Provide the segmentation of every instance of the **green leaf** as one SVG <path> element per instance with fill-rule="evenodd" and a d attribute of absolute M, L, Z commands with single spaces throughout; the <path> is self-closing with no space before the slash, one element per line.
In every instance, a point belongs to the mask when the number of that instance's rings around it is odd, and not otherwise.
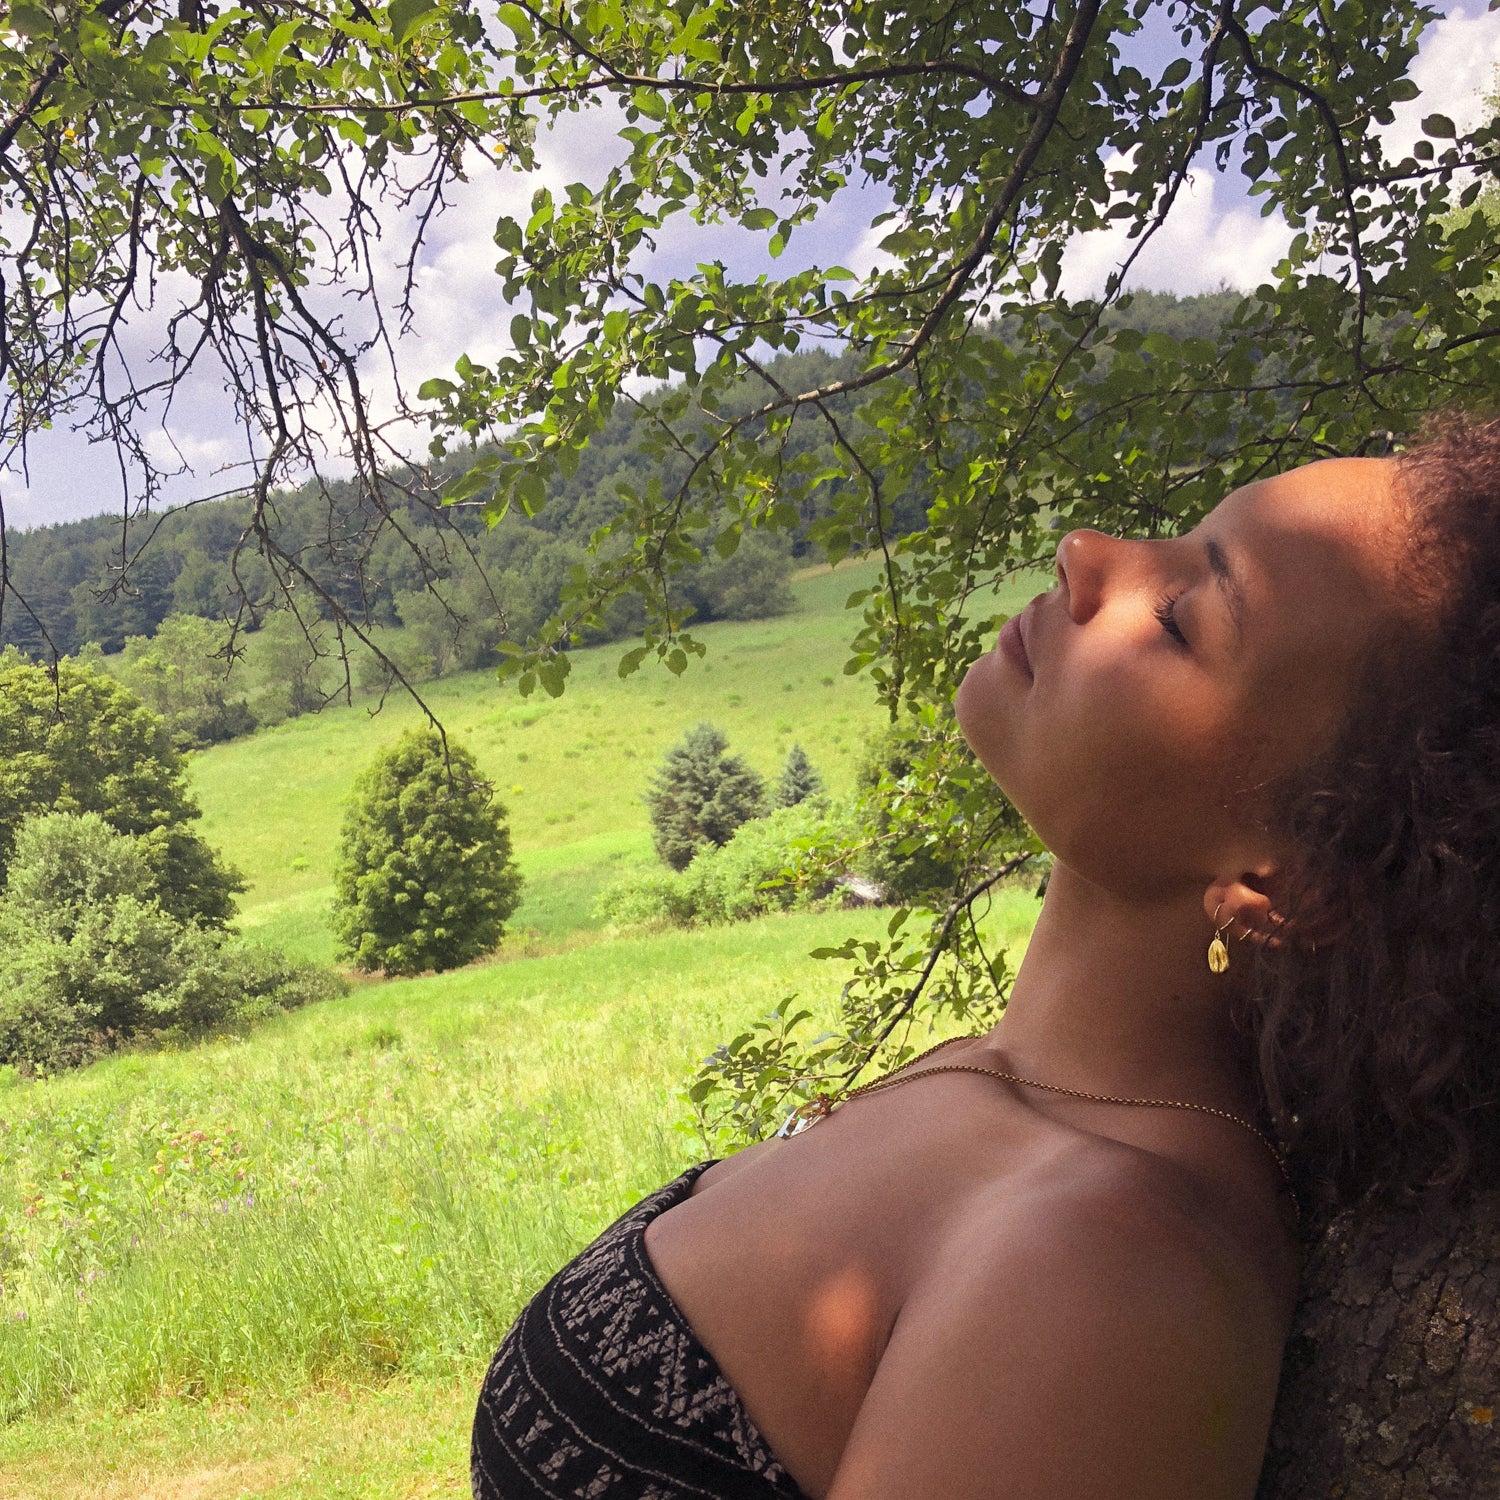
<path fill-rule="evenodd" d="M 392 0 L 386 13 L 393 39 L 397 44 L 401 43 L 416 24 L 439 8 L 434 0 Z"/>
<path fill-rule="evenodd" d="M 1191 64 L 1188 59 L 1179 57 L 1173 60 L 1164 71 L 1160 80 L 1161 87 L 1170 88 L 1178 86 L 1188 78 L 1192 69 Z"/>
<path fill-rule="evenodd" d="M 642 115 L 649 119 L 660 121 L 665 119 L 667 114 L 666 103 L 655 89 L 641 87 L 633 90 L 630 99 L 631 104 Z"/>
<path fill-rule="evenodd" d="M 570 659 L 564 654 L 558 654 L 541 660 L 536 667 L 537 676 L 542 686 L 550 697 L 557 698 L 562 695 L 571 667 Z"/>
<path fill-rule="evenodd" d="M 55 29 L 55 23 L 48 11 L 25 0 L 19 0 L 11 9 L 5 24 L 13 31 L 21 35 L 32 37 L 51 36 Z"/>
<path fill-rule="evenodd" d="M 422 383 L 417 392 L 418 398 L 424 400 L 439 400 L 454 394 L 458 388 L 453 382 L 439 377 L 433 377 Z"/>
<path fill-rule="evenodd" d="M 443 498 L 445 504 L 454 504 L 472 498 L 488 488 L 492 481 L 491 474 L 484 468 L 477 465 L 453 480 L 444 487 Z"/>
<path fill-rule="evenodd" d="M 1421 129 L 1425 135 L 1436 138 L 1454 138 L 1457 132 L 1453 121 L 1445 115 L 1435 113 L 1424 118 L 1421 123 Z"/>

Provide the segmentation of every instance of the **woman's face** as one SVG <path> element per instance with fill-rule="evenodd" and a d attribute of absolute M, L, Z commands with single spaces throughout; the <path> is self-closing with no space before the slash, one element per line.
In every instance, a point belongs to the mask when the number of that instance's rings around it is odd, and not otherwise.
<path fill-rule="evenodd" d="M 1171 897 L 1274 859 L 1268 836 L 1246 813 L 1245 792 L 1307 761 L 1329 743 L 1340 722 L 1375 624 L 1394 613 L 1396 561 L 1406 533 L 1390 460 L 1341 459 L 1315 463 L 1231 493 L 1192 533 L 1159 541 L 1127 541 L 1084 530 L 1068 534 L 1057 549 L 1057 583 L 1007 626 L 996 648 L 970 666 L 956 698 L 958 722 L 979 759 L 1058 858 L 1097 883 L 1138 898 Z"/>

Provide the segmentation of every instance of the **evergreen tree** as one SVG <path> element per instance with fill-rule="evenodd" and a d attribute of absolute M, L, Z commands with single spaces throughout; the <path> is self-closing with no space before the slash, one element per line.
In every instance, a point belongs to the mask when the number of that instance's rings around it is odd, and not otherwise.
<path fill-rule="evenodd" d="M 822 795 L 824 788 L 823 783 L 800 744 L 793 744 L 772 798 L 773 808 L 792 807 L 810 798 Z"/>
<path fill-rule="evenodd" d="M 765 797 L 762 779 L 737 756 L 727 754 L 727 740 L 720 730 L 708 723 L 699 723 L 669 751 L 654 776 L 645 797 L 653 827 L 653 843 L 660 859 L 675 870 L 685 869 L 700 848 L 724 845 L 742 823 L 764 812 Z"/>
<path fill-rule="evenodd" d="M 457 967 L 494 949 L 518 901 L 522 878 L 514 865 L 504 808 L 494 799 L 471 754 L 450 740 L 446 750 L 436 730 L 409 730 L 359 777 L 345 819 L 339 863 L 335 872 L 334 927 L 341 953 L 361 969 L 406 974 Z"/>

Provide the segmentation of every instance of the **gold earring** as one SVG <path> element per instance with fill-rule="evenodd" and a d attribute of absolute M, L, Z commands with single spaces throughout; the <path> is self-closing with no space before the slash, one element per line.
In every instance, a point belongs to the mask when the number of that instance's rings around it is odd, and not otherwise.
<path fill-rule="evenodd" d="M 1223 974 L 1229 968 L 1229 953 L 1221 935 L 1232 922 L 1219 926 L 1218 921 L 1219 910 L 1222 906 L 1222 902 L 1215 908 L 1214 919 L 1216 930 L 1208 949 L 1207 956 L 1208 968 L 1215 974 Z"/>

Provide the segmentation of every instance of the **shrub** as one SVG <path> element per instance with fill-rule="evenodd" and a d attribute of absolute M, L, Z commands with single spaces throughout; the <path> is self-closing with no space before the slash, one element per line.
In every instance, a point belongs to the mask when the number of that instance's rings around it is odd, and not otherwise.
<path fill-rule="evenodd" d="M 334 977 L 273 952 L 171 915 L 148 890 L 151 865 L 144 841 L 114 831 L 96 814 L 52 813 L 27 820 L 17 835 L 6 891 L 0 899 L 0 1058 L 10 1063 L 65 1065 L 82 1061 L 105 1047 L 145 1033 L 169 1031 L 185 1038 L 221 1024 L 250 1020 L 333 993 Z"/>
<path fill-rule="evenodd" d="M 250 707 L 259 723 L 278 724 L 289 718 L 320 710 L 338 690 L 341 679 L 336 663 L 338 644 L 325 622 L 311 618 L 306 625 L 288 609 L 271 609 L 247 646 L 256 691 Z"/>
<path fill-rule="evenodd" d="M 594 912 L 601 920 L 619 926 L 686 925 L 694 920 L 694 902 L 688 878 L 685 872 L 650 870 L 618 879 L 604 888 L 596 898 Z"/>
<path fill-rule="evenodd" d="M 152 636 L 130 636 L 112 670 L 116 677 L 166 723 L 175 743 L 186 748 L 213 744 L 254 730 L 257 721 L 242 696 L 229 696 L 229 662 L 224 658 L 231 632 L 228 624 L 177 612 L 165 617 Z"/>
<path fill-rule="evenodd" d="M 685 869 L 702 847 L 724 845 L 743 822 L 760 815 L 765 805 L 762 779 L 737 756 L 727 754 L 727 739 L 714 725 L 700 722 L 669 751 L 654 776 L 645 797 L 653 827 L 653 842 L 659 858 L 673 870 Z"/>
<path fill-rule="evenodd" d="M 189 826 L 200 814 L 186 787 L 185 765 L 162 720 L 103 672 L 67 658 L 57 664 L 56 675 L 12 655 L 0 659 L 0 879 L 4 878 L 16 832 L 28 817 L 49 811 L 97 813 L 112 829 L 137 839 L 149 866 L 136 893 L 155 898 L 170 916 L 220 927 L 233 916 L 233 895 L 244 883 Z"/>
<path fill-rule="evenodd" d="M 430 729 L 409 730 L 359 777 L 345 819 L 335 881 L 334 926 L 341 952 L 359 968 L 401 974 L 453 968 L 494 950 L 519 899 L 521 878 L 513 862 L 505 814 L 469 752 Z"/>
<path fill-rule="evenodd" d="M 686 872 L 696 920 L 707 923 L 731 922 L 810 903 L 827 894 L 832 885 L 816 856 L 798 846 L 799 841 L 827 835 L 828 817 L 811 803 L 779 810 L 741 826 L 725 846 L 701 850 Z"/>
<path fill-rule="evenodd" d="M 921 818 L 921 810 L 903 806 L 903 787 L 925 757 L 935 750 L 936 740 L 920 723 L 908 720 L 889 726 L 871 739 L 856 774 L 856 794 L 864 814 L 875 835 L 859 861 L 859 873 L 874 881 L 887 895 L 902 901 L 917 901 L 935 891 L 951 887 L 956 875 L 955 868 L 934 848 L 946 831 Z"/>
<path fill-rule="evenodd" d="M 703 847 L 684 873 L 650 871 L 624 878 L 607 887 L 596 900 L 595 915 L 619 925 L 722 923 L 746 919 L 769 912 L 816 904 L 833 894 L 848 836 L 844 821 L 809 801 L 744 823 L 725 845 Z"/>

